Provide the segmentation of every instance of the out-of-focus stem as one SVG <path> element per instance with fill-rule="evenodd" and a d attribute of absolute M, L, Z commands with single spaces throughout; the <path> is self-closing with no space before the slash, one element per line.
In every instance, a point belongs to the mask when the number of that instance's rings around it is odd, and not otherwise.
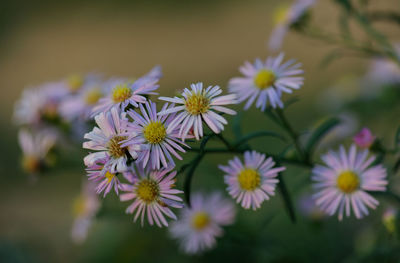
<path fill-rule="evenodd" d="M 278 108 L 277 110 L 276 108 L 276 112 L 281 121 L 282 125 L 282 126 L 287 132 L 292 139 L 295 147 L 301 160 L 305 161 L 305 154 L 301 146 L 299 141 L 299 137 L 296 131 L 294 130 L 284 114 L 283 110 Z"/>

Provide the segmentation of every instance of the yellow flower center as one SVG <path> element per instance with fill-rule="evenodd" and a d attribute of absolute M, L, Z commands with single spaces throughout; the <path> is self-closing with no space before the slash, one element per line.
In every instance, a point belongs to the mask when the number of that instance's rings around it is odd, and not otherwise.
<path fill-rule="evenodd" d="M 194 215 L 192 217 L 192 222 L 191 220 L 192 226 L 193 228 L 198 231 L 203 229 L 209 225 L 210 221 L 211 221 L 209 216 L 208 213 L 204 212 L 205 211 L 201 211 L 194 213 Z"/>
<path fill-rule="evenodd" d="M 344 171 L 338 176 L 337 181 L 337 185 L 339 189 L 345 193 L 351 193 L 358 189 L 360 181 L 359 182 L 359 178 L 356 173 L 355 173 L 351 171 Z"/>
<path fill-rule="evenodd" d="M 84 80 L 83 79 L 80 75 L 71 75 L 68 79 L 69 89 L 73 92 L 75 92 L 79 90 L 83 84 Z"/>
<path fill-rule="evenodd" d="M 157 200 L 160 192 L 158 184 L 154 181 L 150 179 L 142 179 L 144 180 L 140 181 L 136 189 L 136 193 L 139 198 L 143 201 L 148 204 L 153 202 Z"/>
<path fill-rule="evenodd" d="M 76 216 L 76 217 L 84 214 L 86 209 L 86 205 L 85 198 L 81 195 L 75 199 L 73 203 L 72 210 L 74 216 Z"/>
<path fill-rule="evenodd" d="M 161 122 L 157 121 L 155 122 L 151 122 L 146 126 L 144 127 L 143 132 L 145 138 L 149 143 L 153 144 L 157 144 L 163 141 L 166 136 L 166 131 L 165 127 Z"/>
<path fill-rule="evenodd" d="M 254 78 L 254 84 L 260 89 L 265 89 L 269 87 L 275 83 L 276 77 L 275 73 L 270 70 L 261 69 L 256 75 Z"/>
<path fill-rule="evenodd" d="M 273 22 L 277 25 L 285 23 L 287 21 L 289 13 L 289 7 L 287 6 L 279 6 L 275 11 L 273 17 Z"/>
<path fill-rule="evenodd" d="M 95 87 L 97 88 L 93 88 L 87 92 L 85 98 L 85 102 L 89 105 L 93 105 L 97 103 L 98 101 L 102 96 L 103 95 L 100 89 L 101 88 Z"/>
<path fill-rule="evenodd" d="M 256 170 L 249 168 L 245 168 L 247 169 L 244 169 L 239 173 L 238 180 L 240 186 L 243 190 L 252 191 L 258 187 L 259 187 L 261 182 L 261 178 L 259 174 Z"/>
<path fill-rule="evenodd" d="M 199 115 L 199 114 L 207 112 L 208 111 L 210 102 L 209 99 L 202 94 L 194 94 L 192 95 L 186 99 L 185 103 L 186 109 L 190 114 L 195 115 Z"/>
<path fill-rule="evenodd" d="M 105 175 L 105 177 L 108 179 L 107 183 L 109 184 L 116 175 L 111 173 L 108 171 L 107 171 Z"/>
<path fill-rule="evenodd" d="M 109 152 L 112 157 L 117 158 L 124 156 L 126 152 L 126 147 L 121 147 L 120 142 L 126 139 L 126 137 L 124 136 L 116 136 L 109 140 L 108 147 L 107 147 Z"/>
<path fill-rule="evenodd" d="M 122 102 L 126 100 L 132 96 L 132 91 L 128 85 L 129 84 L 119 84 L 121 85 L 117 85 L 113 90 L 112 94 L 112 98 L 115 103 L 120 102 Z"/>
<path fill-rule="evenodd" d="M 34 173 L 39 171 L 40 169 L 40 161 L 37 157 L 31 156 L 24 156 L 22 160 L 22 166 L 24 170 L 25 171 L 29 173 Z"/>

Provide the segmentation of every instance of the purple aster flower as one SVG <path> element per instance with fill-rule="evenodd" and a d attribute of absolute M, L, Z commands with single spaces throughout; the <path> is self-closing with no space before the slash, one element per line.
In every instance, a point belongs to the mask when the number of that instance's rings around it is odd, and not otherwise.
<path fill-rule="evenodd" d="M 303 74 L 303 70 L 300 69 L 301 63 L 294 64 L 296 60 L 290 60 L 282 64 L 281 64 L 285 55 L 281 52 L 276 58 L 270 57 L 263 63 L 260 59 L 256 59 L 254 64 L 247 62 L 239 69 L 244 76 L 232 78 L 229 82 L 229 91 L 236 94 L 239 103 L 247 100 L 244 109 L 246 110 L 255 102 L 257 108 L 260 108 L 263 112 L 266 108 L 268 103 L 274 108 L 278 106 L 283 109 L 284 105 L 281 99 L 283 93 L 292 93 L 292 89 L 299 89 L 303 84 L 304 78 L 296 75 Z"/>
<path fill-rule="evenodd" d="M 64 99 L 63 100 L 60 106 L 60 112 L 63 117 L 68 120 L 88 120 L 91 114 L 93 108 L 102 97 L 106 95 L 106 90 L 101 78 L 96 75 L 90 75 L 85 78 L 84 82 L 81 88 L 74 93 Z"/>
<path fill-rule="evenodd" d="M 177 97 L 172 98 L 166 97 L 161 97 L 158 99 L 178 104 L 178 106 L 165 109 L 158 113 L 160 116 L 181 111 L 169 125 L 166 133 L 174 131 L 176 127 L 180 125 L 179 134 L 183 142 L 192 128 L 197 141 L 203 136 L 203 126 L 202 121 L 205 121 L 206 123 L 214 133 L 220 133 L 224 128 L 227 123 L 226 119 L 214 111 L 217 111 L 232 115 L 236 114 L 236 112 L 223 106 L 223 105 L 236 104 L 236 95 L 233 94 L 221 96 L 217 96 L 222 93 L 222 91 L 219 86 L 210 86 L 204 90 L 202 82 L 191 84 L 191 90 L 185 88 L 181 98 Z"/>
<path fill-rule="evenodd" d="M 85 181 L 83 184 L 82 190 L 79 196 L 74 200 L 73 207 L 73 212 L 74 220 L 71 232 L 71 237 L 74 242 L 79 244 L 83 242 L 86 238 L 88 234 L 89 229 L 95 216 L 97 212 L 100 207 L 100 201 L 95 191 L 95 185 L 91 182 Z"/>
<path fill-rule="evenodd" d="M 120 114 L 116 108 L 112 108 L 110 112 L 103 112 L 96 116 L 95 120 L 98 126 L 93 128 L 91 132 L 85 134 L 84 138 L 90 140 L 83 143 L 83 148 L 97 151 L 87 155 L 84 160 L 86 166 L 92 166 L 98 162 L 98 161 L 106 159 L 107 161 L 103 166 L 112 173 L 123 172 L 127 170 L 128 168 L 126 164 L 128 158 L 128 154 L 135 159 L 138 157 L 138 152 L 141 148 L 139 144 L 131 144 L 130 146 L 124 147 L 120 143 L 128 138 L 128 134 L 125 125 L 122 124 L 126 122 L 126 115 L 125 111 Z M 130 131 L 129 136 L 133 137 L 137 135 Z"/>
<path fill-rule="evenodd" d="M 394 234 L 396 232 L 397 228 L 397 222 L 398 214 L 399 214 L 398 210 L 392 207 L 387 207 L 389 208 L 386 208 L 382 216 L 382 222 L 386 229 L 390 234 Z"/>
<path fill-rule="evenodd" d="M 178 220 L 172 223 L 169 230 L 172 237 L 180 240 L 180 246 L 186 253 L 191 254 L 199 253 L 212 248 L 216 245 L 216 237 L 221 237 L 223 234 L 222 226 L 225 226 L 233 224 L 236 212 L 233 203 L 224 197 L 220 193 L 217 192 L 205 195 L 203 194 L 197 193 L 193 195 L 190 208 L 186 207 L 182 210 Z"/>
<path fill-rule="evenodd" d="M 118 196 L 119 192 L 121 182 L 118 177 L 119 173 L 114 173 L 110 171 L 109 167 L 106 166 L 109 160 L 109 157 L 96 161 L 96 163 L 86 168 L 87 174 L 89 180 L 93 180 L 95 182 L 99 182 L 95 189 L 97 194 L 104 192 L 104 197 L 113 189 Z M 122 173 L 125 178 L 130 178 L 132 172 L 128 169 Z"/>
<path fill-rule="evenodd" d="M 285 167 L 278 167 L 272 168 L 275 164 L 271 157 L 266 159 L 266 156 L 255 151 L 248 151 L 244 153 L 244 166 L 238 157 L 236 157 L 228 162 L 228 166 L 224 166 L 220 165 L 219 168 L 227 174 L 224 177 L 224 182 L 228 185 L 227 189 L 229 193 L 243 208 L 248 209 L 251 207 L 254 211 L 259 208 L 264 200 L 269 200 L 275 193 L 276 184 L 280 181 L 277 179 L 278 173 L 286 169 Z"/>
<path fill-rule="evenodd" d="M 157 115 L 156 104 L 150 101 L 139 105 L 141 114 L 138 113 L 132 110 L 128 112 L 129 116 L 133 119 L 133 123 L 127 122 L 127 132 L 139 135 L 132 138 L 128 138 L 122 145 L 128 147 L 133 144 L 134 145 L 138 143 L 142 145 L 142 151 L 137 161 L 141 161 L 145 167 L 149 162 L 152 169 L 160 169 L 161 165 L 165 168 L 169 166 L 173 167 L 175 164 L 172 155 L 182 161 L 182 157 L 176 151 L 185 152 L 181 145 L 188 147 L 187 145 L 181 142 L 179 134 L 179 126 L 177 126 L 173 129 L 169 129 L 169 126 L 175 118 L 175 113 L 162 115 L 162 116 Z M 174 106 L 167 103 L 165 103 L 161 111 L 170 109 Z"/>
<path fill-rule="evenodd" d="M 374 142 L 376 138 L 377 137 L 372 134 L 371 130 L 365 127 L 360 131 L 360 132 L 353 137 L 353 140 L 356 145 L 361 148 L 369 148 Z"/>
<path fill-rule="evenodd" d="M 300 21 L 305 15 L 311 6 L 315 4 L 316 0 L 296 0 L 291 6 L 287 7 L 282 7 L 278 8 L 275 12 L 275 27 L 272 32 L 270 37 L 269 44 L 269 49 L 275 51 L 281 48 L 283 40 L 288 31 L 289 31 L 290 27 Z"/>
<path fill-rule="evenodd" d="M 59 82 L 53 82 L 44 84 L 36 88 L 29 88 L 24 90 L 21 99 L 15 103 L 14 119 L 17 124 L 22 125 L 32 125 L 36 127 L 40 127 L 44 124 L 48 124 L 56 120 L 60 117 L 59 106 L 62 101 L 70 92 L 66 83 L 61 81 Z"/>
<path fill-rule="evenodd" d="M 24 170 L 29 173 L 38 173 L 42 169 L 46 162 L 47 155 L 51 148 L 55 145 L 56 141 L 56 136 L 53 132 L 46 130 L 42 130 L 36 133 L 31 133 L 26 130 L 20 130 L 18 135 L 19 143 L 23 153 L 22 165 Z"/>
<path fill-rule="evenodd" d="M 297 204 L 299 211 L 303 216 L 312 220 L 317 221 L 322 220 L 325 215 L 325 213 L 315 204 L 315 200 L 313 198 L 311 194 L 305 194 L 301 196 L 300 196 L 298 200 Z"/>
<path fill-rule="evenodd" d="M 182 191 L 174 189 L 176 172 L 171 169 L 152 170 L 148 167 L 144 168 L 139 163 L 132 177 L 125 177 L 129 180 L 130 184 L 121 184 L 121 190 L 127 193 L 120 194 L 120 200 L 123 201 L 133 200 L 133 203 L 126 209 L 126 213 L 132 214 L 136 212 L 134 219 L 135 223 L 140 216 L 142 225 L 143 227 L 145 215 L 150 225 L 156 224 L 159 227 L 168 226 L 168 223 L 164 216 L 168 216 L 176 221 L 176 215 L 171 211 L 170 207 L 177 208 L 182 208 L 183 206 L 181 198 L 175 195 L 183 193 Z"/>
<path fill-rule="evenodd" d="M 339 220 L 343 220 L 343 215 L 350 216 L 352 210 L 358 220 L 369 213 L 367 207 L 375 209 L 379 202 L 366 191 L 385 191 L 387 183 L 386 176 L 386 169 L 381 165 L 370 166 L 375 159 L 375 155 L 368 158 L 368 149 L 358 153 L 355 145 L 352 145 L 348 153 L 342 145 L 338 153 L 331 151 L 321 157 L 326 165 L 316 165 L 312 171 L 313 175 L 312 180 L 315 182 L 313 186 L 315 190 L 314 197 L 318 206 L 326 213 L 331 216 L 337 212 Z"/>
<path fill-rule="evenodd" d="M 157 83 L 162 75 L 161 68 L 157 66 L 144 76 L 138 79 L 132 83 L 127 80 L 123 79 L 116 79 L 109 82 L 108 84 L 110 87 L 111 91 L 108 96 L 100 99 L 97 105 L 93 108 L 92 112 L 92 116 L 96 115 L 101 112 L 109 111 L 111 108 L 115 108 L 123 110 L 129 105 L 136 107 L 138 107 L 139 103 L 145 103 L 146 99 L 145 95 L 151 95 L 158 94 L 154 92 L 159 86 Z"/>

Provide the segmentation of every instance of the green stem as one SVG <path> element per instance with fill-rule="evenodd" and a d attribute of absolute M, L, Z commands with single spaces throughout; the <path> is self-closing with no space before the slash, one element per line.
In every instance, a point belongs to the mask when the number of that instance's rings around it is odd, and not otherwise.
<path fill-rule="evenodd" d="M 218 134 L 215 136 L 221 140 L 228 149 L 232 149 L 233 148 L 230 143 L 231 142 L 229 142 L 224 138 L 222 134 Z"/>
<path fill-rule="evenodd" d="M 283 110 L 278 108 L 277 107 L 276 112 L 281 121 L 282 125 L 282 126 L 287 132 L 292 139 L 294 145 L 298 153 L 300 159 L 304 161 L 305 159 L 305 155 L 303 150 L 301 146 L 299 141 L 299 137 L 296 131 L 294 130 L 284 114 Z"/>
<path fill-rule="evenodd" d="M 279 189 L 282 195 L 284 203 L 292 223 L 296 223 L 296 217 L 291 197 L 288 191 L 284 180 L 280 172 L 278 175 L 279 182 L 278 185 L 278 189 Z"/>
<path fill-rule="evenodd" d="M 286 141 L 285 137 L 282 136 L 276 133 L 268 131 L 258 131 L 260 132 L 255 132 L 247 135 L 243 137 L 235 144 L 234 144 L 233 148 L 238 148 L 243 144 L 252 139 L 259 137 L 271 136 L 279 138 L 284 141 Z"/>

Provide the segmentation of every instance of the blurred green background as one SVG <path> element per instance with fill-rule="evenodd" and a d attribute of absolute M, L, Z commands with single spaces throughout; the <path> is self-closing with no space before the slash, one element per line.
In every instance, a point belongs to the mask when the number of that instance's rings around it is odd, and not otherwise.
<path fill-rule="evenodd" d="M 64 164 L 33 184 L 20 168 L 20 151 L 16 139 L 17 128 L 12 122 L 13 103 L 19 98 L 24 87 L 62 78 L 73 73 L 99 72 L 107 76 L 139 76 L 157 64 L 162 65 L 164 74 L 159 93 L 169 95 L 198 80 L 225 88 L 229 79 L 238 75 L 238 67 L 245 61 L 270 55 L 266 45 L 272 26 L 273 11 L 278 5 L 288 1 L 227 0 L 187 1 L 180 0 L 166 1 L 92 1 L 35 1 L 21 0 L 2 2 L 0 10 L 0 111 L 1 131 L 0 174 L 1 178 L 0 205 L 0 262 L 361 262 L 364 255 L 374 254 L 371 262 L 398 262 L 392 251 L 394 246 L 385 233 L 380 218 L 383 206 L 362 221 L 350 219 L 340 223 L 333 217 L 319 224 L 313 224 L 300 217 L 294 226 L 286 215 L 280 194 L 264 204 L 258 212 L 240 210 L 235 226 L 227 228 L 226 237 L 219 239 L 218 248 L 201 256 L 188 257 L 179 251 L 175 242 L 169 239 L 166 230 L 133 224 L 131 217 L 123 213 L 126 204 L 119 204 L 115 196 L 106 198 L 106 205 L 117 212 L 97 218 L 91 230 L 87 242 L 79 246 L 70 241 L 70 230 L 72 222 L 71 208 L 74 197 L 79 193 L 84 172 L 80 149 L 67 149 L 65 158 L 59 161 Z M 320 108 L 321 93 L 342 79 L 362 76 L 370 63 L 366 58 L 346 57 L 325 68 L 321 68 L 321 59 L 333 47 L 292 33 L 285 40 L 283 49 L 289 58 L 295 58 L 304 64 L 306 81 L 304 87 L 295 94 L 302 99 L 288 110 L 289 117 L 297 128 L 308 128 L 326 114 L 333 116 L 341 112 L 330 112 Z M 194 190 L 225 190 L 222 174 L 215 166 L 219 163 L 225 163 L 232 155 L 207 157 L 198 169 L 193 182 Z M 368 115 L 359 113 L 359 126 L 370 125 L 375 133 L 391 139 L 399 121 L 399 106 Z M 317 2 L 313 14 L 314 23 L 329 31 L 336 31 L 338 12 L 331 0 Z M 308 188 L 310 171 L 290 168 L 286 174 L 288 187 L 295 199 Z M 258 111 L 252 110 L 245 113 L 244 132 L 277 128 Z M 374 9 L 400 9 L 399 0 L 369 1 Z M 279 147 L 276 142 L 264 139 L 252 142 L 255 148 L 273 152 Z M 393 40 L 400 36 L 398 27 L 382 23 L 377 25 Z M 350 85 L 343 91 L 343 96 L 354 94 Z"/>

